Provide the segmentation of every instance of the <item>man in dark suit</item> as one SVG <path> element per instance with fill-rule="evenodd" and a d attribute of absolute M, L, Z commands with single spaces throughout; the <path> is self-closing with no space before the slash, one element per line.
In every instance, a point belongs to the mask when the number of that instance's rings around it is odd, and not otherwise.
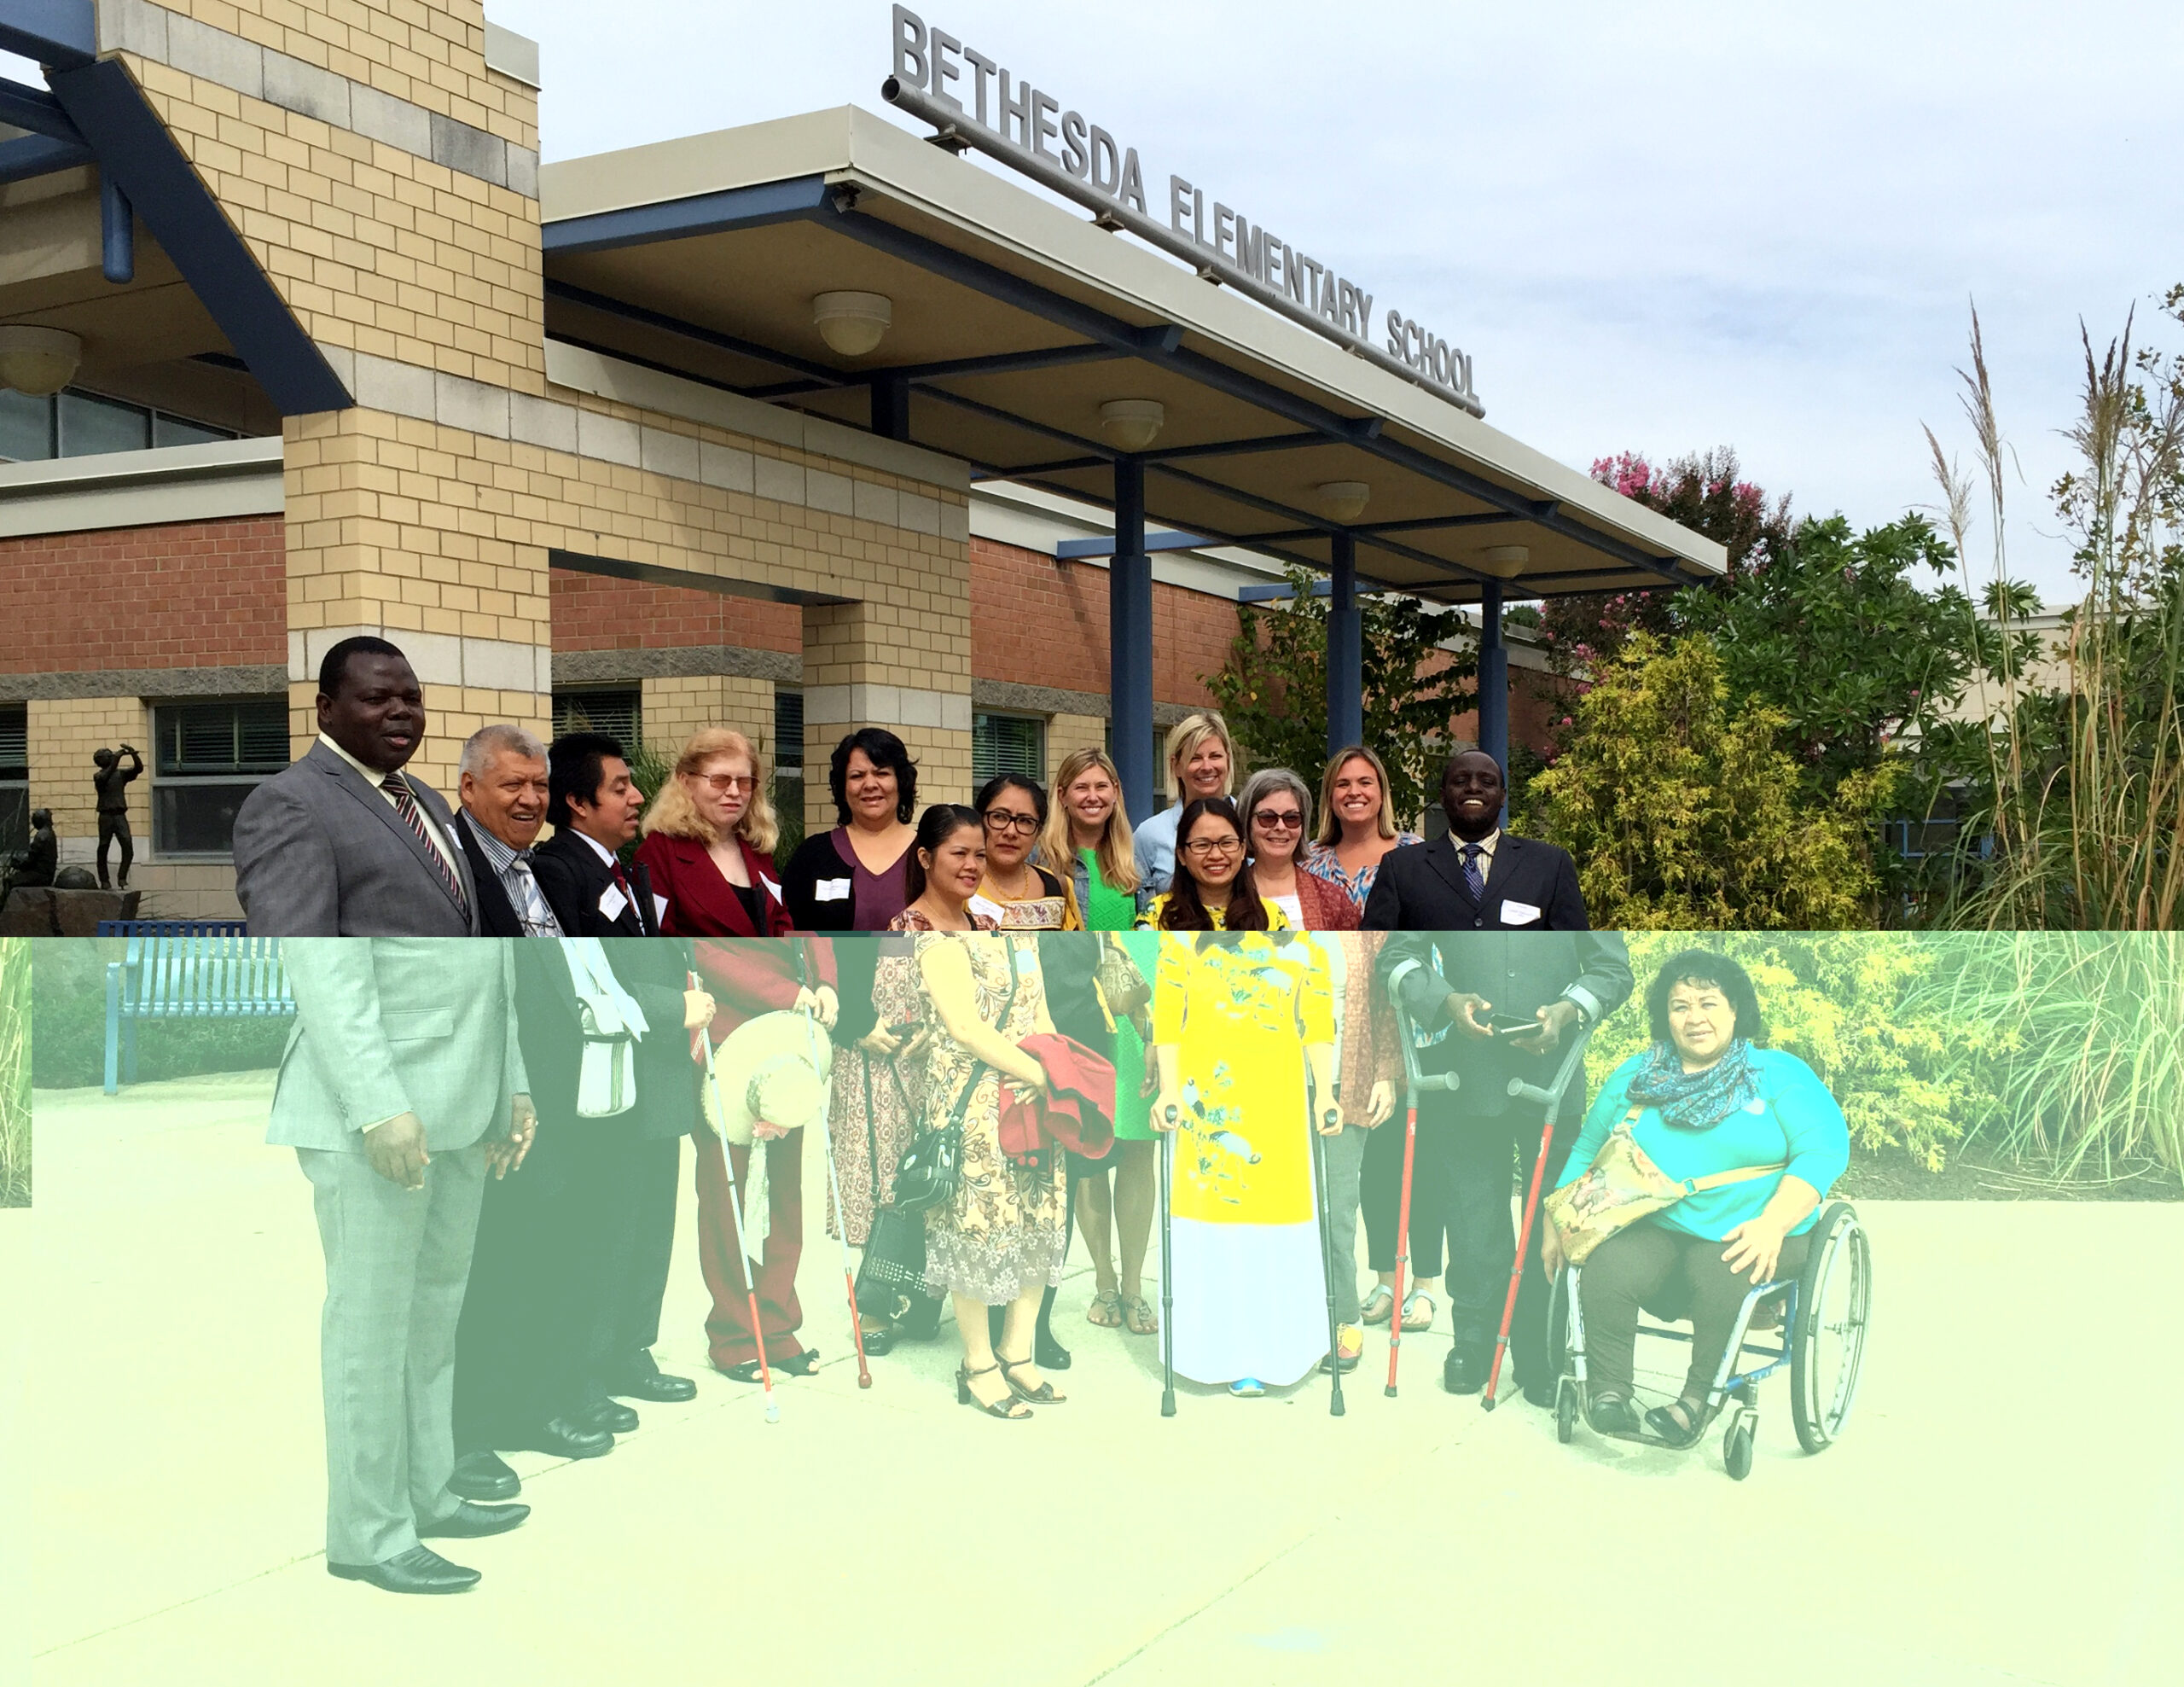
<path fill-rule="evenodd" d="M 606 734 L 581 732 L 562 735 L 549 749 L 550 792 L 548 817 L 556 829 L 554 836 L 538 849 L 537 868 L 548 895 L 569 934 L 605 937 L 651 937 L 660 933 L 660 913 L 642 864 L 622 862 L 619 852 L 636 839 L 646 797 L 633 779 L 622 744 Z"/>
<path fill-rule="evenodd" d="M 1633 983 L 1627 949 L 1619 934 L 1591 932 L 1571 857 L 1557 846 L 1501 830 L 1506 790 L 1500 765 L 1480 751 L 1451 756 L 1441 785 L 1450 835 L 1384 858 L 1363 917 L 1364 928 L 1392 932 L 1377 965 L 1381 989 L 1397 988 L 1415 1029 L 1438 1040 L 1418 1052 L 1421 1069 L 1455 1073 L 1458 1089 L 1422 1096 L 1412 1223 L 1446 1224 L 1449 1254 L 1447 1282 L 1455 1339 L 1443 1370 L 1451 1393 L 1477 1393 L 1484 1385 L 1515 1248 L 1510 1194 L 1519 1146 L 1538 1129 L 1538 1114 L 1507 1095 L 1508 1081 L 1548 1082 L 1565 1039 L 1627 1000 Z M 1536 1254 L 1526 1262 L 1511 1336 L 1518 1382 L 1535 1404 L 1552 1405 L 1554 1382 L 1545 1329 L 1548 1286 Z M 1546 1177 L 1552 1184 L 1584 1109 L 1583 1078 L 1574 1081 L 1557 1120 L 1556 1147 Z"/>
<path fill-rule="evenodd" d="M 335 643 L 321 662 L 317 702 L 317 741 L 304 757 L 254 788 L 238 812 L 232 840 L 237 894 L 255 936 L 466 936 L 479 931 L 471 869 L 452 831 L 452 816 L 437 791 L 400 771 L 421 743 L 427 721 L 419 681 L 399 649 L 378 637 L 354 637 Z"/>
<path fill-rule="evenodd" d="M 646 1401 L 679 1402 L 695 1397 L 693 1380 L 660 1373 L 653 1358 L 671 1256 L 681 1161 L 681 1141 L 698 1120 L 699 1067 L 688 1058 L 687 1038 L 667 1033 L 665 995 L 677 992 L 685 1028 L 712 1022 L 712 997 L 684 991 L 690 959 L 687 943 L 660 936 L 659 907 L 642 864 L 622 864 L 619 852 L 636 836 L 645 797 L 633 780 L 621 745 L 608 735 L 572 732 L 556 740 L 549 748 L 549 816 L 556 832 L 536 853 L 539 877 L 558 917 L 571 934 L 603 938 L 615 974 L 652 1016 L 659 1003 L 660 1031 L 640 1043 L 635 1061 L 638 1103 L 624 1130 L 596 1135 L 594 1168 L 611 1210 L 610 1245 L 593 1340 L 592 1383 L 607 1395 Z"/>

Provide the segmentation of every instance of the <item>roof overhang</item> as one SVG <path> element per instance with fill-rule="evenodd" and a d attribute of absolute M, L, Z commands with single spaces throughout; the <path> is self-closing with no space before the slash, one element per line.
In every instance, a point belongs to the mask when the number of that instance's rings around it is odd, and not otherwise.
<path fill-rule="evenodd" d="M 1015 480 L 1100 505 L 1112 503 L 1116 450 L 1100 438 L 1100 405 L 1114 398 L 1159 400 L 1165 421 L 1144 458 L 1147 512 L 1158 524 L 1324 569 L 1340 532 L 1354 535 L 1360 573 L 1370 581 L 1443 600 L 1473 601 L 1490 585 L 1520 597 L 1694 582 L 1722 572 L 1722 548 L 1512 439 L 1455 405 L 1142 246 L 871 113 L 845 108 L 546 166 L 540 177 L 549 335 L 922 445 L 971 464 L 975 478 Z M 892 321 L 877 352 L 855 360 L 829 351 L 813 321 L 813 296 L 838 289 L 881 294 L 892 302 Z M 1367 512 L 1345 525 L 1320 509 L 1318 487 L 1345 480 L 1371 487 Z"/>

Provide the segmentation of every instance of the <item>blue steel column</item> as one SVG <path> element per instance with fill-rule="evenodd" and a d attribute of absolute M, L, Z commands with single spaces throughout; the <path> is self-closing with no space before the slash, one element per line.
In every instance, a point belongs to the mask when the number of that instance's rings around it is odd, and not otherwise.
<path fill-rule="evenodd" d="M 1327 631 L 1327 753 L 1330 758 L 1340 748 L 1362 742 L 1362 615 L 1356 605 L 1355 536 L 1345 530 L 1333 535 L 1329 613 Z"/>
<path fill-rule="evenodd" d="M 1144 470 L 1141 459 L 1124 455 L 1114 462 L 1115 539 L 1110 569 L 1111 700 L 1114 758 L 1122 780 L 1125 803 L 1134 825 L 1153 812 L 1154 777 L 1153 670 L 1153 599 L 1151 561 L 1145 550 Z"/>
<path fill-rule="evenodd" d="M 1482 587 L 1481 627 L 1478 654 L 1478 713 L 1479 748 L 1493 757 L 1507 773 L 1508 763 L 1508 684 L 1507 655 L 1502 629 L 1502 588 L 1497 582 Z"/>

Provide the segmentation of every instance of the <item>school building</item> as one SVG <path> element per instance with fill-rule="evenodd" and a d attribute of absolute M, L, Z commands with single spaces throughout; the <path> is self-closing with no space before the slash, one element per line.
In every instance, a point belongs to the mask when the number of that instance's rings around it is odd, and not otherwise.
<path fill-rule="evenodd" d="M 147 916 L 233 913 L 227 830 L 243 794 L 309 743 L 317 659 L 335 639 L 368 631 L 401 644 L 425 682 L 432 730 L 412 769 L 451 794 L 461 742 L 485 722 L 601 724 L 668 752 L 699 724 L 731 724 L 761 742 L 811 823 L 829 823 L 825 757 L 851 725 L 884 724 L 910 744 L 926 795 L 960 800 L 992 770 L 1046 771 L 1080 744 L 1108 742 L 1138 812 L 1153 805 L 1157 736 L 1206 695 L 1247 602 L 1273 595 L 1295 562 L 1327 579 L 1330 739 L 1356 736 L 1359 591 L 1395 590 L 1467 608 L 1478 632 L 1482 707 L 1451 730 L 1504 753 L 1532 694 L 1507 671 L 1542 665 L 1500 625 L 1505 602 L 1700 578 L 1722 567 L 1720 549 L 1499 433 L 1484 419 L 1471 356 L 1118 138 L 899 6 L 873 55 L 893 118 L 848 107 L 540 166 L 537 45 L 491 24 L 473 0 L 0 0 L 0 46 L 42 67 L 38 81 L 0 79 L 0 851 L 19 847 L 29 810 L 50 808 L 68 860 L 90 853 L 95 748 L 134 744 L 148 770 L 128 790 Z"/>

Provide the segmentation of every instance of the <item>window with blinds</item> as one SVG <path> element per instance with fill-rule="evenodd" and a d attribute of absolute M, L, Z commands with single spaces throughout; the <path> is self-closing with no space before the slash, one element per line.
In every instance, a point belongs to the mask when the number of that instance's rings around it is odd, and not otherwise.
<path fill-rule="evenodd" d="M 1043 718 L 984 713 L 973 713 L 973 782 L 974 790 L 1001 774 L 1015 774 L 1043 783 L 1045 774 L 1045 722 Z"/>
<path fill-rule="evenodd" d="M 785 861 L 803 840 L 805 797 L 804 693 L 798 688 L 776 684 L 774 690 L 772 801 L 781 828 L 781 838 L 775 852 L 776 861 Z"/>
<path fill-rule="evenodd" d="M 258 782 L 285 767 L 289 762 L 289 705 L 283 695 L 197 701 L 158 705 L 154 711 L 152 772 L 153 847 L 161 856 L 218 858 L 230 853 L 235 815 Z"/>
<path fill-rule="evenodd" d="M 553 701 L 553 729 L 555 737 L 577 731 L 599 732 L 613 737 L 630 754 L 642 744 L 642 690 L 637 689 L 589 690 L 556 690 Z"/>
<path fill-rule="evenodd" d="M 34 396 L 10 389 L 0 389 L 0 461 L 37 461 L 212 442 L 237 438 L 234 432 L 159 410 L 69 387 L 55 395 Z"/>
<path fill-rule="evenodd" d="M 26 705 L 0 705 L 0 857 L 27 848 L 29 809 Z"/>

